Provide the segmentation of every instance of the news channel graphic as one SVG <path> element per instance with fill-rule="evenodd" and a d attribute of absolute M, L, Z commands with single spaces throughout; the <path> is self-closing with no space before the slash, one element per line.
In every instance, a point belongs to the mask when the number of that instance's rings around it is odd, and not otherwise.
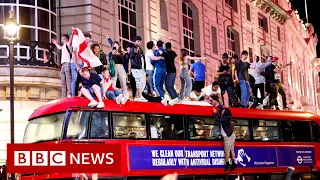
<path fill-rule="evenodd" d="M 225 163 L 224 156 L 224 151 L 222 147 L 218 147 L 176 146 L 130 146 L 129 149 L 130 170 L 147 170 L 182 169 L 213 168 L 224 168 Z M 272 167 L 305 166 L 309 167 L 315 164 L 314 153 L 314 147 L 285 147 L 281 148 L 273 147 L 236 147 L 235 150 L 239 168 L 259 168 L 263 167 L 265 168 Z"/>
<path fill-rule="evenodd" d="M 7 144 L 7 172 L 10 173 L 119 173 L 121 168 L 121 144 L 48 144 Z"/>

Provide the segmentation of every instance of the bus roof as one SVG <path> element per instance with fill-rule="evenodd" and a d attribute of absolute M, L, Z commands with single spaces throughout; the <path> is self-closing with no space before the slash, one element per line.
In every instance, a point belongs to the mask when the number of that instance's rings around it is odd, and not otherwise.
<path fill-rule="evenodd" d="M 137 113 L 142 112 L 164 114 L 179 114 L 201 116 L 212 116 L 213 114 L 212 109 L 217 107 L 203 105 L 195 105 L 177 104 L 173 106 L 169 106 L 165 107 L 160 103 L 150 102 L 135 102 L 129 101 L 124 105 L 117 105 L 115 101 L 109 100 L 104 100 L 105 106 L 104 110 L 108 111 L 125 112 L 135 112 Z M 320 123 L 320 117 L 311 113 L 303 112 L 288 111 L 272 110 L 264 110 L 244 108 L 230 108 L 232 112 L 233 117 L 238 118 L 260 118 L 264 119 L 303 120 L 314 120 Z M 46 115 L 67 111 L 71 107 L 79 107 L 86 108 L 89 102 L 86 98 L 74 97 L 72 98 L 64 98 L 52 101 L 36 109 L 30 117 L 29 120 Z"/>

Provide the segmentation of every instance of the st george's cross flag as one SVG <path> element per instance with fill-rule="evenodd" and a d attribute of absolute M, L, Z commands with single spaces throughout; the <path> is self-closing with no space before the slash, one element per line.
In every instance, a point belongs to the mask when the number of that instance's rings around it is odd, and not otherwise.
<path fill-rule="evenodd" d="M 101 66 L 102 64 L 99 58 L 96 56 L 94 54 L 87 43 L 84 35 L 81 30 L 77 28 L 73 28 L 72 40 L 71 45 L 72 43 L 72 48 L 77 49 L 77 54 L 79 58 L 83 61 L 84 65 L 83 67 L 91 68 Z"/>

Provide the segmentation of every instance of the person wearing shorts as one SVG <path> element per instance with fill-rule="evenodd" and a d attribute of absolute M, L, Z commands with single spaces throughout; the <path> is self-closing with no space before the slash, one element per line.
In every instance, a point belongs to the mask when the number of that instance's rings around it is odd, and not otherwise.
<path fill-rule="evenodd" d="M 131 66 L 131 72 L 135 80 L 136 84 L 137 93 L 137 97 L 134 98 L 134 101 L 145 102 L 149 101 L 147 100 L 143 97 L 142 92 L 146 85 L 146 80 L 145 63 L 144 56 L 142 51 L 140 48 L 141 42 L 141 38 L 142 37 L 138 36 L 132 41 L 134 42 L 134 46 L 130 49 L 129 55 Z"/>
<path fill-rule="evenodd" d="M 235 141 L 235 135 L 233 129 L 232 116 L 231 111 L 227 108 L 225 108 L 221 105 L 218 106 L 219 111 L 217 113 L 217 109 L 213 109 L 215 121 L 219 122 L 221 126 L 221 135 L 223 136 L 223 140 L 225 157 L 225 167 L 224 171 L 226 172 L 231 167 L 230 171 L 232 171 L 236 169 L 237 165 L 237 161 L 235 157 L 234 145 Z M 230 155 L 231 153 L 232 165 L 230 165 L 229 158 L 230 160 Z"/>

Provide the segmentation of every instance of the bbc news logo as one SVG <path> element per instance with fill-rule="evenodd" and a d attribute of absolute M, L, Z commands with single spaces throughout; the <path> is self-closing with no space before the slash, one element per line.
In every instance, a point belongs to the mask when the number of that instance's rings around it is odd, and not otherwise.
<path fill-rule="evenodd" d="M 7 153 L 8 164 L 7 165 L 9 173 L 44 173 L 42 172 L 50 173 L 51 171 L 55 173 L 112 173 L 119 172 L 121 168 L 121 145 L 119 144 L 8 144 Z"/>

